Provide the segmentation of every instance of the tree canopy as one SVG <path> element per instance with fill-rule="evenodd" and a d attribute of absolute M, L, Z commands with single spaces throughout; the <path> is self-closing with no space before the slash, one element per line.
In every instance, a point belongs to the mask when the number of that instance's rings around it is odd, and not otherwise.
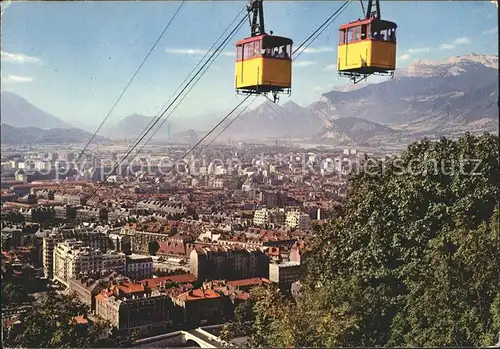
<path fill-rule="evenodd" d="M 302 294 L 296 303 L 278 296 L 270 290 L 253 292 L 252 308 L 255 319 L 250 342 L 254 346 L 453 346 L 490 346 L 497 343 L 500 330 L 500 252 L 498 199 L 499 191 L 499 138 L 495 135 L 472 136 L 468 134 L 458 140 L 442 139 L 436 142 L 425 140 L 412 143 L 400 157 L 381 161 L 365 161 L 358 172 L 352 174 L 344 213 L 328 225 L 318 228 L 316 242 L 303 264 Z"/>
<path fill-rule="evenodd" d="M 56 348 L 124 347 L 131 346 L 132 342 L 132 338 L 123 338 L 115 336 L 107 337 L 106 334 L 107 324 L 104 322 L 95 322 L 88 326 L 79 325 L 75 319 L 76 316 L 81 315 L 86 316 L 89 308 L 85 305 L 75 301 L 71 297 L 51 292 L 31 311 L 24 316 L 22 331 L 7 334 L 4 338 L 4 346 L 11 347 L 22 347 L 35 348 L 37 347 Z"/>

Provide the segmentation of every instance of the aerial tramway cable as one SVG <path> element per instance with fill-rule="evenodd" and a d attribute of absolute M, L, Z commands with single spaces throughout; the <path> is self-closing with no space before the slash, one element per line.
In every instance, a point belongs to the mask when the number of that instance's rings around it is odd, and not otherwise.
<path fill-rule="evenodd" d="M 159 42 L 163 37 L 165 33 L 171 25 L 183 6 L 186 0 L 183 0 L 179 6 L 176 11 L 170 19 L 161 33 L 147 54 L 126 85 L 117 99 L 112 106 L 90 139 L 84 147 L 77 158 L 75 162 L 78 162 L 85 152 L 90 144 L 96 136 L 115 108 L 141 69 Z"/>
<path fill-rule="evenodd" d="M 351 2 L 347 1 L 331 16 L 319 27 L 319 31 L 317 30 L 306 39 L 298 48 L 294 50 L 293 54 L 294 56 L 292 61 L 294 61 L 319 37 L 340 15 L 347 8 L 350 3 Z M 242 115 L 244 110 L 243 110 L 237 115 L 211 140 L 208 145 L 204 147 L 202 151 L 204 150 L 211 144 L 226 130 Z M 295 56 L 295 53 L 308 41 L 309 41 L 299 54 Z M 269 98 L 265 96 L 268 100 L 272 102 L 272 105 L 277 107 L 282 108 L 281 106 L 277 105 Z M 245 107 L 245 111 L 256 99 L 256 98 L 250 102 L 250 104 Z"/>
<path fill-rule="evenodd" d="M 208 59 L 196 73 L 188 82 L 177 95 L 174 99 L 155 121 L 151 124 L 137 142 L 131 147 L 127 153 L 119 162 L 114 168 L 112 172 L 108 175 L 105 178 L 97 187 L 92 193 L 89 198 L 93 197 L 102 186 L 117 169 L 130 154 L 145 137 L 151 130 L 159 121 L 163 116 L 172 106 L 182 94 L 189 86 L 211 60 L 219 51 L 223 47 L 227 44 L 227 42 L 231 37 L 241 26 L 247 17 L 245 15 L 240 21 L 237 26 L 233 29 L 225 39 L 217 48 Z"/>
<path fill-rule="evenodd" d="M 133 161 L 144 148 L 151 140 L 175 111 L 202 77 L 225 48 L 228 42 L 227 41 L 223 48 L 219 51 L 215 57 L 205 69 L 201 75 L 197 78 L 194 84 L 190 86 L 190 87 L 186 93 L 181 99 L 177 105 L 173 108 L 167 116 L 160 124 L 147 140 L 135 154 L 129 163 Z M 195 68 L 199 66 L 204 59 L 212 50 L 216 43 L 214 43 L 201 60 Z M 236 20 L 241 13 L 241 11 L 231 23 L 229 26 L 216 42 L 217 42 Z M 192 71 L 185 80 L 191 75 L 194 70 Z M 235 32 L 232 36 L 233 36 L 237 33 Z M 185 83 L 183 82 L 181 86 Z"/>
<path fill-rule="evenodd" d="M 187 85 L 186 85 L 155 122 L 150 126 L 146 132 L 130 150 L 113 170 L 98 186 L 89 197 L 90 198 L 94 196 L 100 188 L 107 180 L 112 173 L 114 173 L 121 164 L 137 146 L 147 134 L 168 110 L 196 77 L 203 69 L 211 59 L 227 41 L 232 34 L 240 27 L 246 18 L 245 15 L 235 29 L 233 29 L 223 42 L 198 71 L 189 81 Z M 176 163 L 182 160 L 186 157 L 224 122 L 230 117 L 232 113 L 240 107 L 251 95 L 248 95 L 234 108 L 198 142 L 181 157 Z M 313 37 L 327 25 L 329 26 L 331 19 L 341 12 L 351 0 L 346 0 L 342 6 L 336 11 L 297 48 L 293 51 L 293 55 L 313 38 L 313 39 L 308 45 L 314 41 L 319 36 Z M 158 178 L 159 181 L 172 171 L 175 165 L 172 165 L 167 172 Z"/>
<path fill-rule="evenodd" d="M 228 26 L 207 51 L 197 64 L 186 77 L 169 99 L 164 103 L 155 116 L 135 139 L 133 143 L 134 145 L 143 134 L 150 126 L 160 115 L 163 109 L 171 102 L 173 98 L 179 91 L 209 54 L 226 33 L 232 26 L 241 15 L 242 12 L 246 10 L 245 6 L 234 18 Z M 196 85 L 192 85 L 186 93 L 179 102 L 169 114 L 162 122 L 159 127 L 157 127 L 152 136 L 150 136 L 146 142 L 130 161 L 130 162 L 134 160 L 136 156 L 140 153 L 147 143 L 152 139 L 182 102 L 192 89 Z M 206 68 L 204 73 L 199 76 L 195 82 L 195 84 L 199 81 L 206 71 L 218 57 L 221 51 L 217 55 L 212 61 Z"/>
<path fill-rule="evenodd" d="M 308 37 L 304 41 L 300 46 L 293 51 L 292 55 L 296 55 L 294 54 L 307 43 L 307 45 L 304 49 L 306 48 L 319 37 L 318 32 L 322 33 L 327 27 L 331 25 L 334 20 L 344 11 L 351 0 L 348 0 L 336 11 L 316 30 Z M 169 169 L 166 173 L 161 175 L 158 179 L 159 181 L 172 171 L 179 162 L 183 160 L 200 144 L 223 123 L 230 117 L 232 113 L 242 105 L 251 95 L 247 95 L 237 106 L 238 107 L 232 109 L 217 125 L 213 128 L 198 142 L 190 149 L 172 166 Z M 243 111 L 249 107 L 256 99 L 256 98 L 250 102 L 232 121 L 228 123 L 216 137 L 209 142 L 209 145 L 228 128 L 239 116 L 243 114 Z M 293 60 L 297 59 L 304 50 L 302 50 Z"/>

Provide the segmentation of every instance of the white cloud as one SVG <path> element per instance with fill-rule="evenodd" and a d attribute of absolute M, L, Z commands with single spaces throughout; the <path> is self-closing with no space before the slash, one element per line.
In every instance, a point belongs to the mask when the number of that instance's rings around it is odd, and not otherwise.
<path fill-rule="evenodd" d="M 168 48 L 164 51 L 170 54 L 182 55 L 195 56 L 203 56 L 208 53 L 207 52 L 207 50 L 191 48 L 185 49 L 178 49 Z M 224 51 L 220 53 L 220 55 L 230 57 L 234 57 L 236 52 L 232 51 Z M 211 51 L 207 54 L 211 55 L 214 51 Z"/>
<path fill-rule="evenodd" d="M 10 53 L 2 51 L 1 52 L 1 60 L 5 62 L 9 62 L 22 63 L 20 64 L 27 63 L 38 63 L 36 64 L 42 63 L 40 59 L 36 57 L 32 57 L 21 53 Z"/>
<path fill-rule="evenodd" d="M 207 52 L 206 51 L 198 49 L 171 49 L 167 48 L 165 51 L 168 53 L 174 54 L 187 55 L 203 55 Z"/>
<path fill-rule="evenodd" d="M 471 39 L 466 37 L 462 37 L 455 39 L 452 44 L 455 45 L 465 45 L 471 43 Z"/>
<path fill-rule="evenodd" d="M 315 53 L 334 52 L 334 50 L 335 50 L 333 46 L 323 46 L 314 48 L 310 47 L 306 48 L 303 50 L 303 53 Z M 302 52 L 302 49 L 301 50 Z"/>
<path fill-rule="evenodd" d="M 336 71 L 337 69 L 337 64 L 333 64 L 326 66 L 324 69 L 324 71 Z"/>
<path fill-rule="evenodd" d="M 461 37 L 456 39 L 451 43 L 444 43 L 439 46 L 439 49 L 442 50 L 451 50 L 456 48 L 456 46 L 466 45 L 470 43 L 471 43 L 471 39 L 467 37 Z"/>
<path fill-rule="evenodd" d="M 410 59 L 411 57 L 411 55 L 409 54 L 403 54 L 401 55 L 397 58 L 401 61 L 406 61 Z"/>
<path fill-rule="evenodd" d="M 10 75 L 5 76 L 7 77 L 2 77 L 2 81 L 3 83 L 14 82 L 20 82 L 18 83 L 26 82 L 30 82 L 34 80 L 34 78 L 32 77 L 22 76 Z"/>
<path fill-rule="evenodd" d="M 490 29 L 482 32 L 481 35 L 487 35 L 494 34 L 498 33 L 498 27 L 494 27 Z"/>
<path fill-rule="evenodd" d="M 431 48 L 425 47 L 421 48 L 408 49 L 407 52 L 410 54 L 426 53 L 431 51 Z"/>
<path fill-rule="evenodd" d="M 440 50 L 450 50 L 455 48 L 455 45 L 451 44 L 441 44 L 439 47 Z"/>
<path fill-rule="evenodd" d="M 305 67 L 309 66 L 314 65 L 318 62 L 316 61 L 297 61 L 299 62 L 294 62 L 293 65 L 295 67 Z"/>

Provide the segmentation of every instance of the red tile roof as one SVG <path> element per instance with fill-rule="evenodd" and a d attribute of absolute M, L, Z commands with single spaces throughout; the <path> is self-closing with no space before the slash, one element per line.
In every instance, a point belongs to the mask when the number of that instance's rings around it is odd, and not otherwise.
<path fill-rule="evenodd" d="M 227 284 L 234 287 L 257 286 L 260 285 L 264 283 L 268 284 L 271 283 L 269 279 L 264 278 L 260 278 L 256 277 L 258 278 L 240 279 L 242 280 L 227 281 Z"/>

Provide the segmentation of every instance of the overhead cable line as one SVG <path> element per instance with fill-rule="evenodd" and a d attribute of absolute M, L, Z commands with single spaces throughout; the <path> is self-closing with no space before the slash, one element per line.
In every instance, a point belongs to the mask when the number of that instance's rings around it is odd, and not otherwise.
<path fill-rule="evenodd" d="M 345 9 L 351 0 L 348 0 L 337 10 L 324 22 L 308 37 L 304 41 L 301 45 L 293 51 L 292 55 L 294 55 L 303 47 L 307 44 L 301 53 L 313 42 L 319 37 L 318 32 L 322 33 L 326 28 L 332 24 L 333 20 L 337 18 Z M 172 171 L 179 162 L 183 160 L 205 139 L 212 133 L 225 121 L 230 117 L 232 113 L 242 105 L 251 95 L 248 95 L 238 104 L 236 108 L 232 109 L 217 125 L 213 128 L 198 142 L 190 149 L 172 166 L 169 169 L 166 173 L 161 175 L 158 179 L 159 181 Z M 241 111 L 229 124 L 225 126 L 223 130 L 211 141 L 211 143 L 239 117 L 242 113 Z M 293 60 L 294 61 L 300 56 L 300 52 Z M 257 99 L 255 98 L 245 109 Z"/>
<path fill-rule="evenodd" d="M 292 61 L 294 61 L 319 37 L 338 17 L 349 5 L 351 1 L 347 1 L 334 13 L 314 32 L 297 48 L 292 52 L 293 57 Z M 202 151 L 203 151 L 211 144 L 226 130 L 242 115 L 244 110 L 242 110 L 239 114 L 228 123 L 210 142 L 207 146 L 204 147 Z M 273 106 L 276 105 L 276 107 L 281 108 L 281 106 L 277 105 L 270 99 L 266 95 L 265 97 L 270 101 L 271 101 Z M 295 57 L 295 53 L 302 47 L 304 48 Z M 244 108 L 246 109 L 257 99 L 251 100 L 251 103 Z M 308 42 L 305 46 L 303 45 Z"/>
<path fill-rule="evenodd" d="M 248 100 L 251 95 L 247 95 L 242 101 L 227 114 L 226 114 L 224 118 L 220 121 L 203 137 L 192 147 L 178 160 L 177 160 L 175 164 L 171 166 L 167 172 L 158 178 L 158 182 L 160 180 L 173 170 L 178 163 L 183 160 L 192 152 L 211 134 L 233 114 L 242 104 Z"/>
<path fill-rule="evenodd" d="M 129 164 L 137 157 L 144 148 L 152 139 L 163 126 L 167 120 L 168 120 L 183 101 L 198 82 L 202 78 L 206 72 L 215 61 L 220 55 L 227 45 L 228 43 L 227 41 L 223 48 L 219 51 L 215 57 L 205 69 L 201 75 L 197 78 L 195 82 L 187 91 L 176 106 L 170 112 L 163 120 L 160 124 L 147 140 L 135 154 L 129 162 Z M 236 20 L 245 9 L 244 7 L 226 29 L 216 41 L 209 49 L 191 72 L 181 84 L 177 91 L 181 88 L 184 83 L 189 77 L 203 61 L 208 54 L 210 53 L 216 44 L 229 29 Z M 163 109 L 168 102 L 161 108 Z M 231 38 L 237 33 L 235 32 Z M 240 25 L 240 26 L 244 23 L 241 23 Z M 169 101 L 172 99 L 170 97 Z"/>
<path fill-rule="evenodd" d="M 223 129 L 208 143 L 201 149 L 200 153 L 203 153 L 206 148 L 207 148 L 226 130 L 244 113 L 257 98 L 260 95 L 256 95 L 254 99 L 237 114 L 227 125 L 225 125 Z"/>
<path fill-rule="evenodd" d="M 133 146 L 129 150 L 127 153 L 119 162 L 114 168 L 112 172 L 108 175 L 105 178 L 98 186 L 90 196 L 93 197 L 97 192 L 100 188 L 107 180 L 118 168 L 123 162 L 144 138 L 158 122 L 163 116 L 177 100 L 195 79 L 221 48 L 226 46 L 227 42 L 231 37 L 241 26 L 247 17 L 245 15 L 238 24 L 212 54 L 208 59 L 196 73 L 188 82 L 182 89 L 174 99 L 155 121 L 151 124 L 147 130 Z"/>
<path fill-rule="evenodd" d="M 78 162 L 100 130 L 124 95 L 135 78 L 159 42 L 163 37 L 165 33 L 171 25 L 183 6 L 186 0 L 183 0 L 179 6 L 176 11 L 170 19 L 161 33 L 147 54 L 126 85 L 119 96 L 110 109 L 92 136 L 83 149 L 80 153 L 75 162 Z"/>
<path fill-rule="evenodd" d="M 334 22 L 337 18 L 347 7 L 350 3 L 351 0 L 346 0 L 341 6 L 338 10 L 337 10 L 321 25 L 307 38 L 304 41 L 299 47 L 294 50 L 293 54 L 297 53 L 304 45 L 304 47 L 298 54 L 294 59 L 294 60 L 298 58 L 310 45 L 313 42 Z"/>
<path fill-rule="evenodd" d="M 150 127 L 146 133 L 139 140 L 112 171 L 98 186 L 90 196 L 93 197 L 104 183 L 105 183 L 111 174 L 114 173 L 121 164 L 125 158 L 129 156 L 131 152 L 141 141 L 179 97 L 195 78 L 200 73 L 210 60 L 227 41 L 231 35 L 239 29 L 246 17 L 245 15 L 240 22 L 219 46 L 218 48 L 191 79 L 188 83 L 170 104 L 164 112 L 160 116 Z M 292 55 L 295 55 L 304 45 L 308 44 L 301 52 L 302 53 L 318 36 L 314 36 L 321 31 L 321 33 L 332 23 L 332 19 L 345 9 L 350 0 L 346 0 L 342 6 L 336 11 L 323 23 L 307 38 L 304 41 L 301 45 L 293 51 Z M 169 173 L 171 172 L 177 163 L 186 157 L 211 134 L 226 120 L 230 117 L 232 113 L 242 105 L 251 95 L 248 95 L 234 108 L 198 142 L 189 150 L 172 166 L 171 166 L 167 172 L 158 178 L 158 182 Z M 294 59 L 294 60 L 300 56 L 300 53 Z"/>
<path fill-rule="evenodd" d="M 156 115 L 136 138 L 133 143 L 134 144 L 140 139 L 143 134 L 151 125 L 161 114 L 162 110 L 171 102 L 173 98 L 179 91 L 204 60 L 226 33 L 232 26 L 240 16 L 242 12 L 246 10 L 244 7 L 234 18 L 232 21 L 220 36 L 216 40 L 199 61 L 195 67 L 191 71 L 181 83 L 174 93 L 162 106 L 156 114 Z M 183 97 L 176 106 L 162 122 L 159 127 L 155 130 L 153 134 L 146 142 L 136 154 L 131 161 L 140 153 L 144 147 L 154 136 L 164 124 L 192 89 L 194 86 L 193 84 L 192 86 Z M 221 51 L 219 53 L 212 62 L 206 69 L 208 69 L 211 65 L 218 57 Z M 204 74 L 204 73 L 195 81 L 195 85 Z"/>

